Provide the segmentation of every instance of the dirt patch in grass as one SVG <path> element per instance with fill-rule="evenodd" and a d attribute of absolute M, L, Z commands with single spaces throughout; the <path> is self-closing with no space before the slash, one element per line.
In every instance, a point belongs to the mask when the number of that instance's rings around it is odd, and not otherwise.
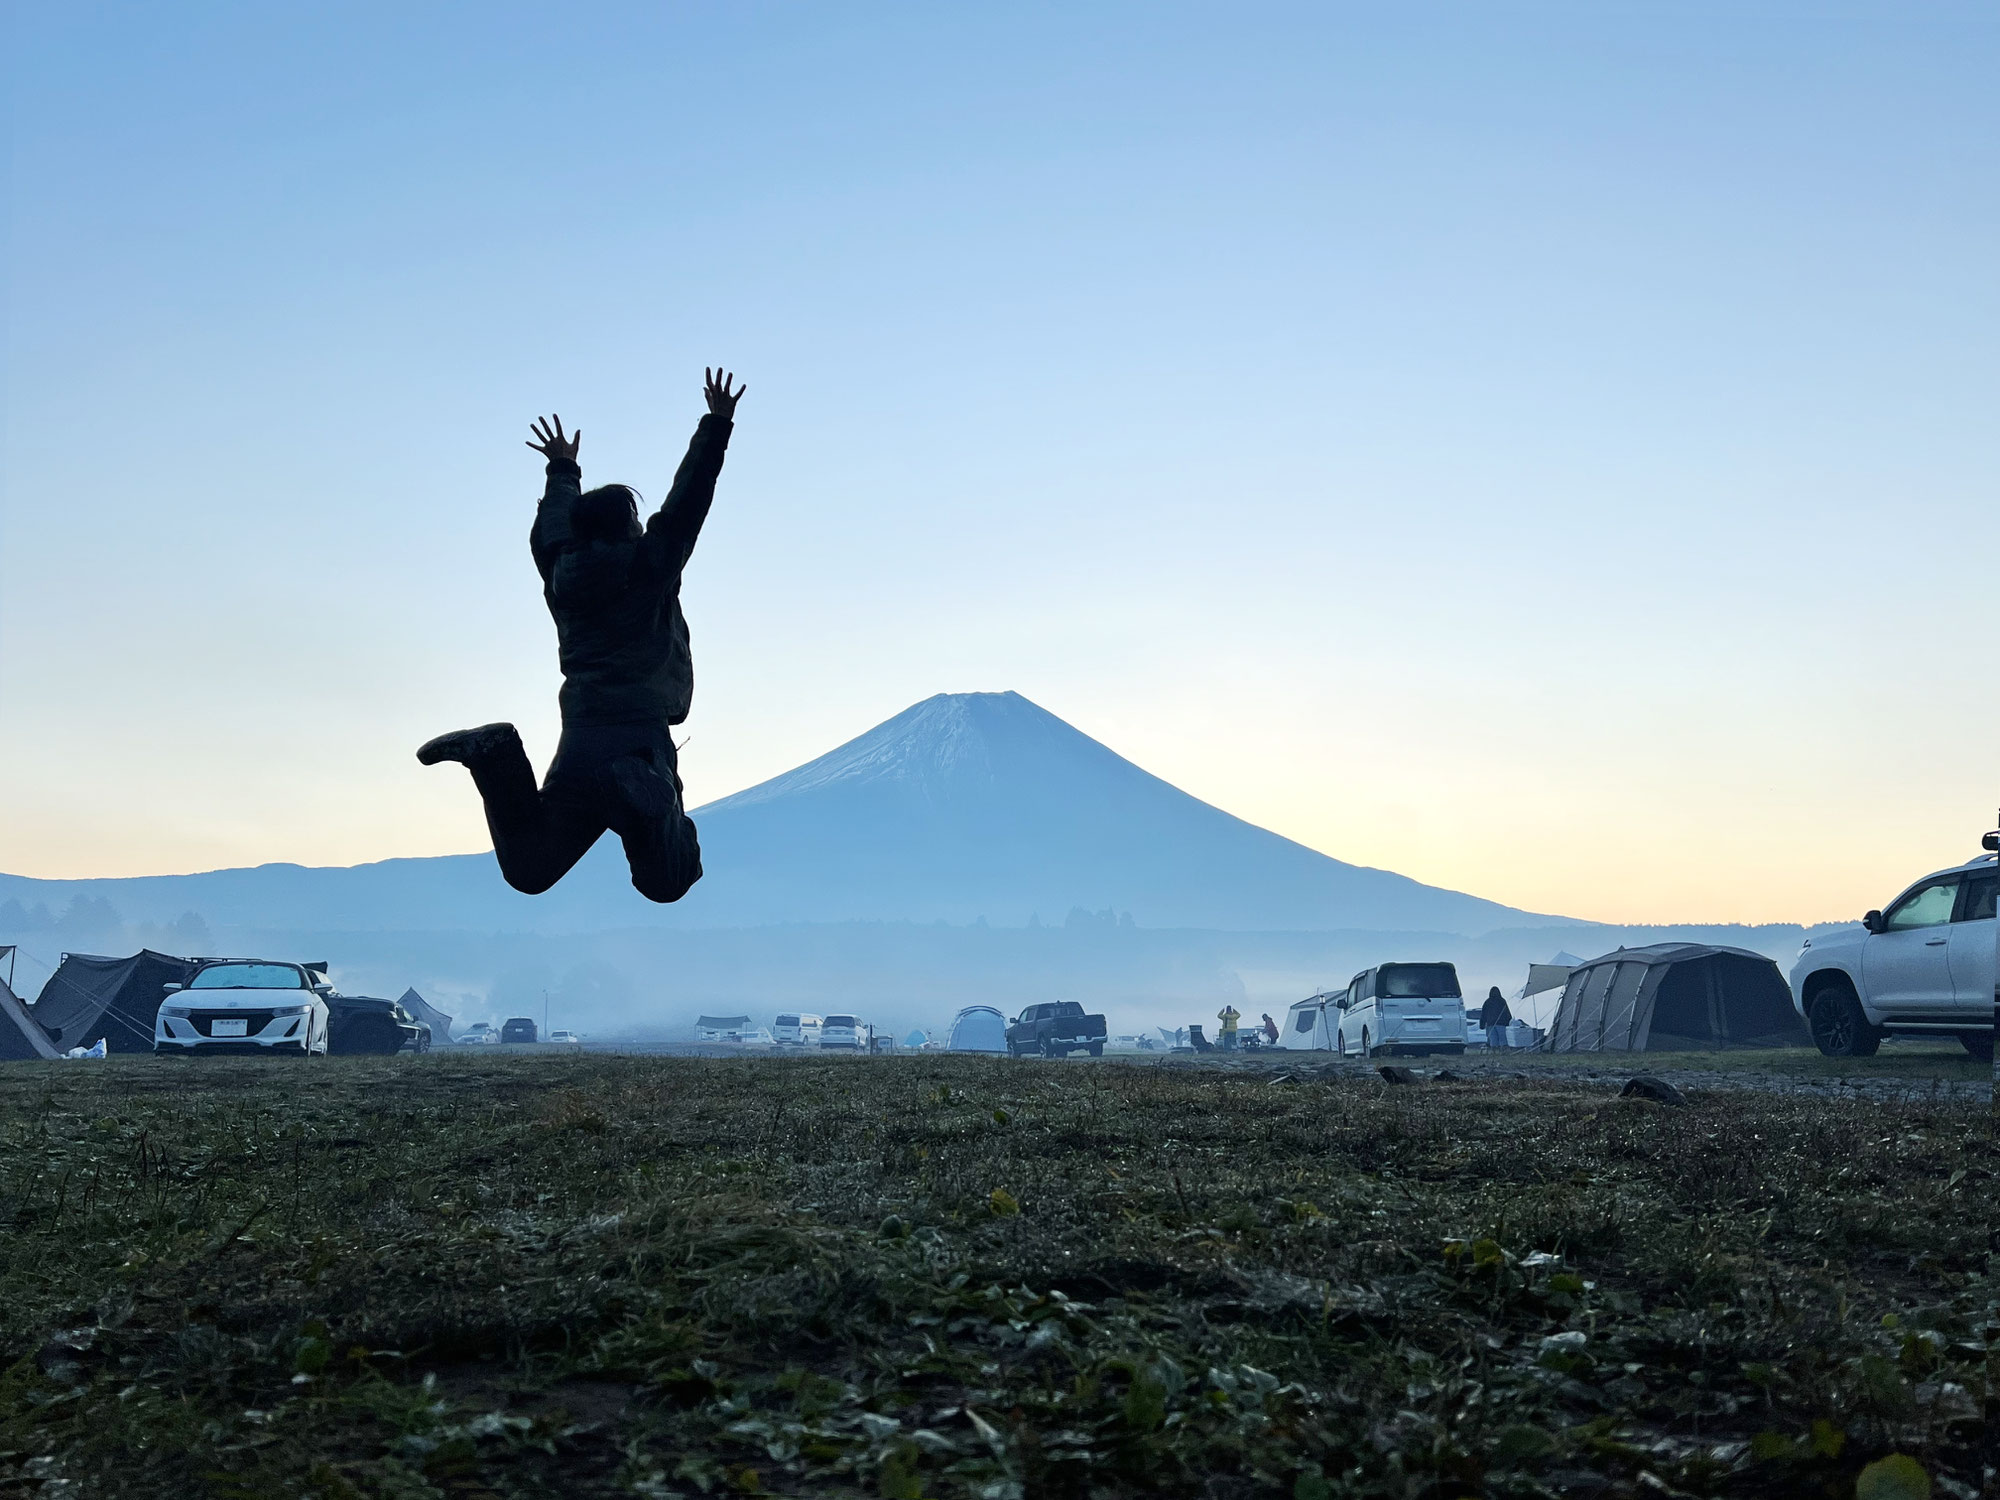
<path fill-rule="evenodd" d="M 0 1486 L 51 1495 L 406 1496 L 812 1493 L 905 1496 L 1229 1496 L 1850 1495 L 1864 1464 L 1909 1454 L 1947 1497 L 1976 1494 L 1987 1341 L 1996 1322 L 1984 1257 L 1991 1188 L 1989 1107 L 1941 1089 L 1860 1098 L 1683 1084 L 1688 1108 L 1617 1099 L 1611 1083 L 1560 1074 L 1395 1086 L 1339 1069 L 1277 1082 L 1265 1070 L 930 1059 L 439 1058 L 18 1065 L 0 1072 Z"/>

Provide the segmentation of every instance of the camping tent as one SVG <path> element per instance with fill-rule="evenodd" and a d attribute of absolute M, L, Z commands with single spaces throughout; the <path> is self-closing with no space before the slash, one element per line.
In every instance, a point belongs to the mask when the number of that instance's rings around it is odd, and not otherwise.
<path fill-rule="evenodd" d="M 955 1052 L 999 1053 L 1007 1051 L 1005 1036 L 1007 1022 L 1002 1013 L 992 1006 L 975 1005 L 962 1008 L 955 1017 L 949 1035 L 948 1050 Z"/>
<path fill-rule="evenodd" d="M 47 1034 L 31 1015 L 27 1006 L 13 991 L 6 981 L 0 979 L 0 1060 L 29 1060 L 61 1057 L 61 1051 L 52 1045 Z M 10 958 L 15 951 L 11 946 L 0 946 L 0 959 Z"/>
<path fill-rule="evenodd" d="M 1668 943 L 1617 951 L 1577 966 L 1568 979 L 1544 1048 L 1549 1051 L 1644 1051 L 1810 1045 L 1810 1037 L 1792 1005 L 1790 990 L 1776 964 L 1768 957 L 1742 949 L 1691 943 Z"/>
<path fill-rule="evenodd" d="M 433 1044 L 443 1044 L 451 1042 L 451 1030 L 452 1016 L 437 1009 L 412 987 L 407 989 L 398 1001 L 411 1018 L 430 1026 Z"/>
<path fill-rule="evenodd" d="M 127 958 L 69 954 L 45 984 L 31 1013 L 60 1052 L 105 1039 L 112 1053 L 151 1052 L 156 1019 L 167 982 L 185 984 L 198 966 L 192 961 L 147 949 Z"/>

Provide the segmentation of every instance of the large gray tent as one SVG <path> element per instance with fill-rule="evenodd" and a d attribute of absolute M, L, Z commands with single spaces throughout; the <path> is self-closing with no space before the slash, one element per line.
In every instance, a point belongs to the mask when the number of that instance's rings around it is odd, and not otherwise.
<path fill-rule="evenodd" d="M 1790 989 L 1775 963 L 1766 956 L 1738 948 L 1689 943 L 1668 943 L 1616 951 L 1576 967 L 1569 977 L 1544 1046 L 1547 1051 L 1650 1051 L 1809 1046 L 1811 1037 L 1793 1007 Z"/>
<path fill-rule="evenodd" d="M 68 954 L 45 984 L 31 1013 L 60 1050 L 89 1046 L 102 1039 L 111 1053 L 148 1052 L 152 1050 L 156 1018 L 167 982 L 185 984 L 199 965 L 194 961 L 148 950 L 123 958 Z"/>

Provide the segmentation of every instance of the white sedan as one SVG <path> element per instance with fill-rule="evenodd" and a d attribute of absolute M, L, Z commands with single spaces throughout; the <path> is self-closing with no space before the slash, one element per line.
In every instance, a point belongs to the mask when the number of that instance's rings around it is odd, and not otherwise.
<path fill-rule="evenodd" d="M 169 984 L 156 1018 L 154 1052 L 161 1055 L 225 1052 L 280 1052 L 303 1056 L 327 1052 L 329 1009 L 325 997 L 332 987 L 316 980 L 303 966 L 282 962 L 230 960 L 206 963 L 185 985 Z"/>

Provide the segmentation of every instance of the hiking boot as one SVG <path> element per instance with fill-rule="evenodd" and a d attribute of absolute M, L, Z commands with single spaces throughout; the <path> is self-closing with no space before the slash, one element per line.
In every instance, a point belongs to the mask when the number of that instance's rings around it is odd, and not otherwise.
<path fill-rule="evenodd" d="M 495 723 L 441 735 L 430 740 L 418 749 L 417 758 L 423 765 L 433 765 L 445 761 L 454 761 L 473 766 L 512 746 L 519 747 L 519 736 L 514 726 L 508 723 Z"/>
<path fill-rule="evenodd" d="M 680 798 L 677 786 L 645 760 L 636 756 L 626 756 L 612 761 L 605 770 L 620 802 L 641 819 L 649 823 L 680 812 Z"/>

